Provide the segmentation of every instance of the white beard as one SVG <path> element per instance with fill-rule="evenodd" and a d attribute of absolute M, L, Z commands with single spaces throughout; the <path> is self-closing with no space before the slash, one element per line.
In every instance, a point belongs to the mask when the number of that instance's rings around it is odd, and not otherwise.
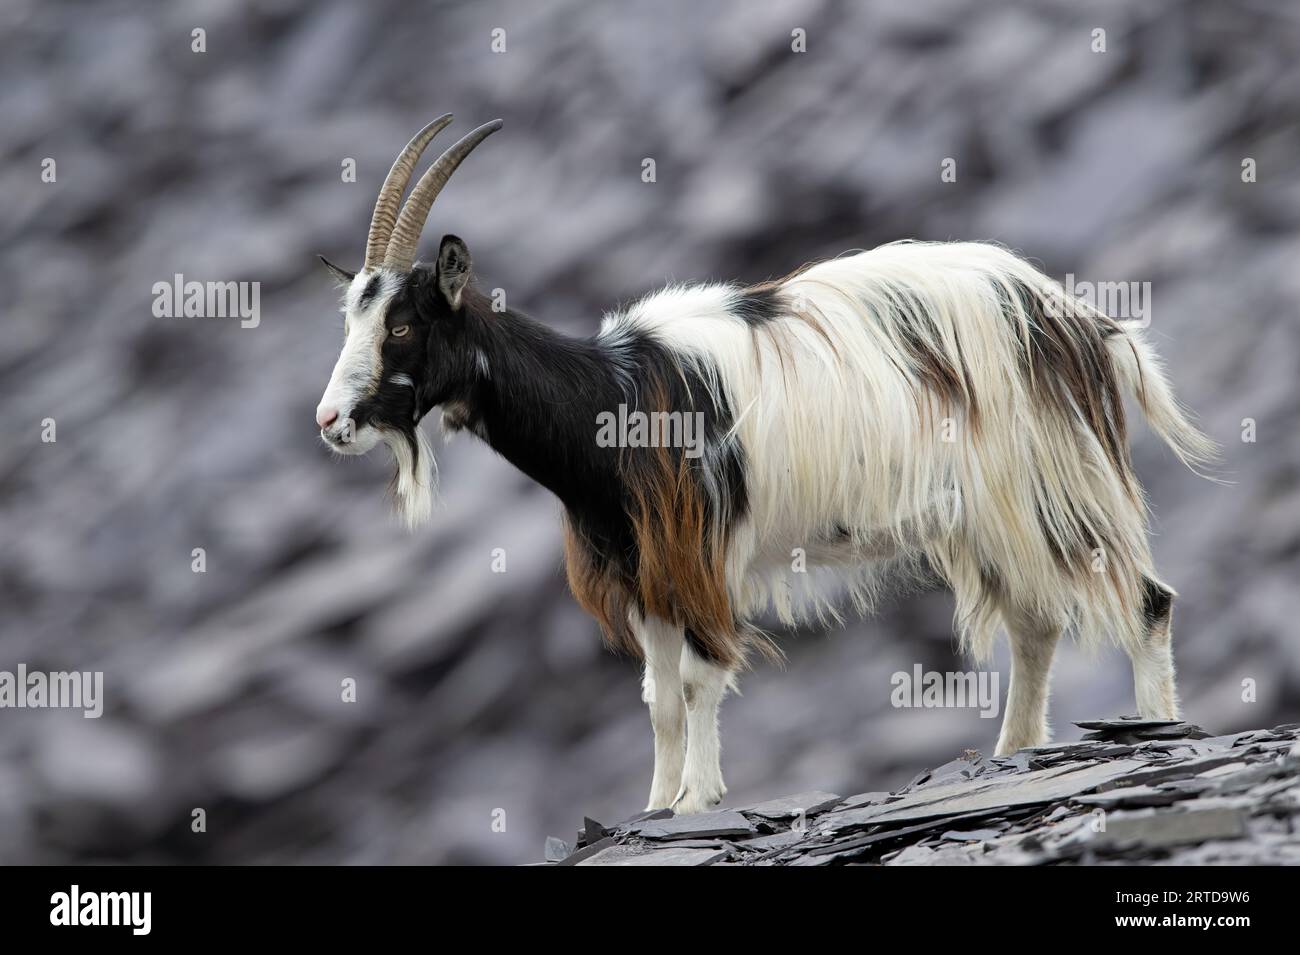
<path fill-rule="evenodd" d="M 384 439 L 393 454 L 397 469 L 394 487 L 395 503 L 397 511 L 407 528 L 413 530 L 429 520 L 433 507 L 433 494 L 436 481 L 436 466 L 431 447 L 422 431 L 417 426 L 414 432 L 416 445 L 414 449 L 405 436 L 397 432 L 384 432 Z"/>

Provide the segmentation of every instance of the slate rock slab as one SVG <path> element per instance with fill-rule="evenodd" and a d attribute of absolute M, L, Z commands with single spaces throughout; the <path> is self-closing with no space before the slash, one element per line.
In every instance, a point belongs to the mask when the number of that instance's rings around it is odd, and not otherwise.
<path fill-rule="evenodd" d="M 1140 845 L 1146 848 L 1160 848 L 1188 844 L 1199 844 L 1210 840 L 1242 838 L 1247 835 L 1246 813 L 1240 809 L 1210 808 L 1163 812 L 1148 810 L 1126 813 L 1113 813 L 1107 818 L 1105 831 L 1099 835 L 1099 841 L 1116 845 Z"/>
<path fill-rule="evenodd" d="M 648 819 L 637 822 L 627 827 L 627 832 L 645 839 L 665 840 L 749 836 L 757 833 L 757 828 L 742 814 L 734 810 L 724 810 L 716 812 Z"/>
<path fill-rule="evenodd" d="M 1169 721 L 1124 719 L 1081 722 L 1093 734 L 1128 734 L 1131 743 L 1110 738 L 1062 742 L 988 760 L 965 757 L 920 773 L 894 793 L 867 792 L 842 798 L 826 792 L 806 792 L 745 807 L 689 816 L 646 812 L 610 829 L 588 821 L 587 831 L 604 838 L 566 858 L 561 864 L 606 865 L 1032 865 L 1116 863 L 1233 864 L 1300 864 L 1300 758 L 1300 727 L 1286 727 L 1213 737 L 1191 724 Z M 560 847 L 548 842 L 546 859 L 553 859 Z"/>
<path fill-rule="evenodd" d="M 558 862 L 562 861 L 573 854 L 574 848 L 564 841 L 556 837 L 548 837 L 544 849 L 545 862 Z"/>
<path fill-rule="evenodd" d="M 1118 731 L 1125 732 L 1164 727 L 1181 725 L 1182 721 L 1176 720 L 1152 719 L 1144 719 L 1137 717 L 1124 717 L 1119 719 L 1074 721 L 1074 725 L 1084 729 L 1096 731 Z"/>
<path fill-rule="evenodd" d="M 623 845 L 613 845 L 577 863 L 582 866 L 595 865 L 622 866 L 704 866 L 723 859 L 727 854 L 725 850 L 678 847 L 648 849 Z"/>
<path fill-rule="evenodd" d="M 738 811 L 747 816 L 756 816 L 771 820 L 780 820 L 815 814 L 837 805 L 841 802 L 841 797 L 832 793 L 813 791 L 768 801 L 755 806 L 742 808 Z"/>

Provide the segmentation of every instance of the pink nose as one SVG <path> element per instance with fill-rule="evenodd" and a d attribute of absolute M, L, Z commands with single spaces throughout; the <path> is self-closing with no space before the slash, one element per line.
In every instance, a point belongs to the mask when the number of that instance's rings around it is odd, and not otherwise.
<path fill-rule="evenodd" d="M 327 427 L 335 421 L 338 417 L 338 413 L 337 409 L 322 406 L 317 409 L 316 416 L 316 421 L 319 427 L 323 429 Z"/>

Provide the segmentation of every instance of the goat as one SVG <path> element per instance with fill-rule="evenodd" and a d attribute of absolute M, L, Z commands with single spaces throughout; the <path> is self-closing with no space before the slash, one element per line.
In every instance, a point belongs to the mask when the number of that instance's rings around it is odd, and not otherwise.
<path fill-rule="evenodd" d="M 396 456 L 396 505 L 411 526 L 430 516 L 432 453 L 417 425 L 436 406 L 446 431 L 468 430 L 557 497 L 563 506 L 566 570 L 571 589 L 613 647 L 644 661 L 643 698 L 649 708 L 656 756 L 648 807 L 699 813 L 723 798 L 717 711 L 750 650 L 776 651 L 752 621 L 769 607 L 786 623 L 835 612 L 825 583 L 796 564 L 827 568 L 858 610 L 868 611 L 890 570 L 929 570 L 952 588 L 962 650 L 987 662 L 997 632 L 1006 629 L 1012 653 L 1011 684 L 997 754 L 1047 742 L 1048 673 L 1059 636 L 1071 629 L 1086 646 L 1113 639 L 1132 659 L 1138 712 L 1145 718 L 1178 718 L 1170 627 L 1173 590 L 1156 576 L 1146 538 L 1147 510 L 1129 459 L 1123 398 L 1133 396 L 1157 434 L 1192 468 L 1213 458 L 1216 449 L 1180 407 L 1142 330 L 1083 304 L 1013 253 L 992 244 L 901 242 L 811 265 L 777 282 L 669 287 L 607 316 L 592 338 L 569 338 L 515 311 L 497 311 L 470 281 L 471 256 L 460 237 L 443 236 L 434 265 L 415 264 L 416 245 L 433 200 L 465 155 L 502 123 L 482 125 L 448 150 L 420 179 L 399 214 L 398 204 L 424 147 L 452 118 L 444 115 L 416 135 L 394 163 L 375 205 L 363 268 L 355 273 L 325 262 L 344 285 L 345 342 L 316 416 L 323 440 L 336 452 L 359 455 L 384 440 Z M 695 441 L 597 441 L 599 429 L 636 415 L 690 415 Z"/>

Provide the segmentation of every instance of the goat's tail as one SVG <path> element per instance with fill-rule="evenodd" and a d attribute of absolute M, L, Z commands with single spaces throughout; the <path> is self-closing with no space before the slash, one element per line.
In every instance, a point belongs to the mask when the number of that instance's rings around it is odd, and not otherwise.
<path fill-rule="evenodd" d="M 1110 352 L 1126 389 L 1136 399 L 1152 429 L 1171 449 L 1188 468 L 1201 475 L 1219 459 L 1219 446 L 1195 426 L 1186 410 L 1175 397 L 1158 355 L 1145 339 L 1139 326 L 1128 322 L 1119 322 L 1120 333 L 1106 339 Z"/>

